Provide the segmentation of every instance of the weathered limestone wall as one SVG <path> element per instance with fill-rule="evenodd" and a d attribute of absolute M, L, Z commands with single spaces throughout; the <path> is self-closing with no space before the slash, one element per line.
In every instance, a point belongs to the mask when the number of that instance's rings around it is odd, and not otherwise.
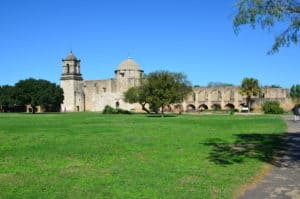
<path fill-rule="evenodd" d="M 243 98 L 242 97 L 239 93 L 237 87 L 219 87 L 215 88 L 201 87 L 197 87 L 193 89 L 193 93 L 183 102 L 183 107 L 192 106 L 196 109 L 198 109 L 202 106 L 206 105 L 209 109 L 215 104 L 219 104 L 222 108 L 229 104 L 231 104 L 237 107 L 243 102 Z"/>
<path fill-rule="evenodd" d="M 106 79 L 108 80 L 103 80 L 83 81 L 80 85 L 80 91 L 77 92 L 77 98 L 76 105 L 80 107 L 84 107 L 84 109 L 79 107 L 79 111 L 102 111 L 106 105 L 116 108 L 120 108 L 128 110 L 139 110 L 140 108 L 138 104 L 128 104 L 123 101 L 123 92 L 119 92 L 118 83 L 115 79 Z"/>
<path fill-rule="evenodd" d="M 186 98 L 183 103 L 184 110 L 191 109 L 197 110 L 205 106 L 209 109 L 215 104 L 219 104 L 223 110 L 229 105 L 235 108 L 239 108 L 241 104 L 246 104 L 246 98 L 239 93 L 239 88 L 232 86 L 228 86 L 226 87 L 197 87 L 193 89 L 193 93 Z M 272 88 L 266 87 L 262 89 L 261 96 L 253 96 L 252 99 L 254 100 L 252 106 L 253 109 L 259 111 L 265 101 L 278 101 L 283 109 L 286 111 L 292 110 L 294 103 L 289 97 L 289 90 L 281 88 Z"/>
<path fill-rule="evenodd" d="M 63 89 L 64 93 L 64 100 L 62 105 L 61 106 L 61 110 L 64 111 L 77 111 L 76 100 L 78 92 L 81 90 L 80 87 L 80 82 L 82 81 L 74 80 L 63 80 L 65 81 L 61 81 L 61 88 Z"/>
<path fill-rule="evenodd" d="M 115 77 L 117 89 L 118 92 L 124 92 L 128 90 L 128 89 L 132 87 L 140 85 L 139 84 L 140 79 L 142 76 L 142 71 L 130 70 L 119 70 L 114 73 L 116 73 Z"/>

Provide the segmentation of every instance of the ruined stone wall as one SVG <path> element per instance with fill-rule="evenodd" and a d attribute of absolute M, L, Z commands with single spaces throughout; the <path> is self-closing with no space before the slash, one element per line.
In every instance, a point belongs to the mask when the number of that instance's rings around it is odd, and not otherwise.
<path fill-rule="evenodd" d="M 183 105 L 184 110 L 191 109 L 191 108 L 197 110 L 203 107 L 208 107 L 210 110 L 214 104 L 220 105 L 222 109 L 226 109 L 226 106 L 232 106 L 237 109 L 240 108 L 241 104 L 246 104 L 246 98 L 240 94 L 238 87 L 230 86 L 224 87 L 198 87 L 194 88 L 192 93 L 184 100 Z M 252 96 L 253 101 L 252 108 L 257 111 L 260 111 L 262 106 L 265 101 L 278 101 L 283 109 L 288 112 L 294 106 L 294 102 L 289 98 L 289 90 L 281 88 L 272 88 L 267 87 L 263 88 L 260 96 Z"/>
<path fill-rule="evenodd" d="M 141 109 L 140 108 L 138 104 L 130 104 L 123 101 L 123 92 L 118 91 L 118 83 L 116 79 L 106 79 L 108 80 L 103 80 L 85 81 L 81 84 L 82 90 L 83 95 L 84 93 L 84 99 L 85 111 L 101 111 L 106 107 L 104 106 L 108 105 L 115 108 L 120 108 L 128 110 L 133 110 L 137 111 Z"/>

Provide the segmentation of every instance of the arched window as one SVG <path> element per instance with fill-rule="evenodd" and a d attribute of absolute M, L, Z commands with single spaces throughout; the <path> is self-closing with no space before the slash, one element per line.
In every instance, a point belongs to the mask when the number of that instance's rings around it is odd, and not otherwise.
<path fill-rule="evenodd" d="M 70 73 L 70 68 L 69 64 L 66 64 L 66 73 Z"/>

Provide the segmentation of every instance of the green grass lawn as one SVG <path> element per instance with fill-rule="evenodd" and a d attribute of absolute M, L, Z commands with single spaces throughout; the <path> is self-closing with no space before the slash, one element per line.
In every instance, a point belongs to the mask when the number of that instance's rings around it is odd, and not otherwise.
<path fill-rule="evenodd" d="M 231 198 L 234 192 L 258 174 L 264 163 L 271 161 L 274 149 L 280 145 L 280 136 L 286 129 L 285 123 L 278 116 L 229 116 L 215 115 L 199 116 L 183 115 L 176 117 L 157 118 L 144 115 L 104 115 L 97 113 L 74 113 L 70 114 L 0 114 L 0 198 L 110 198 L 122 198 L 126 199 L 137 198 L 185 198 L 189 199 L 196 198 Z"/>

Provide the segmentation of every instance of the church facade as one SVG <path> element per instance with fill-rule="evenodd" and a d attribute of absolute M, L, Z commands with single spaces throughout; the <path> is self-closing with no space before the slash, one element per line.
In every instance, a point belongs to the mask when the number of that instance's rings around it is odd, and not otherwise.
<path fill-rule="evenodd" d="M 98 80 L 84 80 L 80 71 L 80 59 L 76 58 L 71 51 L 68 56 L 62 60 L 62 64 L 61 87 L 64 92 L 64 101 L 60 109 L 65 112 L 99 111 L 102 111 L 106 105 L 116 108 L 120 108 L 137 112 L 141 111 L 141 106 L 138 104 L 130 104 L 123 101 L 123 93 L 132 87 L 139 85 L 139 80 L 144 74 L 144 72 L 139 64 L 129 57 L 118 65 L 115 71 L 115 77 L 110 79 Z M 229 86 L 227 87 L 195 87 L 192 92 L 184 101 L 181 106 L 184 111 L 194 111 L 207 109 L 211 109 L 214 107 L 220 107 L 221 109 L 234 108 L 238 109 L 245 104 L 246 100 L 239 92 L 239 88 L 234 86 Z M 291 110 L 294 104 L 289 97 L 289 89 L 275 88 L 264 87 L 262 91 L 261 95 L 257 97 L 253 97 L 253 108 L 259 110 L 265 101 L 278 101 L 284 110 Z M 174 107 L 170 106 L 168 110 L 174 110 Z"/>
<path fill-rule="evenodd" d="M 131 87 L 137 86 L 141 77 L 142 77 L 144 73 L 139 64 L 129 57 L 129 58 L 120 63 L 115 71 L 115 77 L 110 79 L 98 80 L 84 80 L 80 71 L 80 60 L 71 52 L 66 58 L 62 60 L 62 64 L 61 87 L 64 92 L 64 101 L 61 106 L 61 110 L 70 112 L 93 111 L 102 111 L 106 105 L 134 111 L 138 111 L 142 108 L 137 104 L 130 104 L 123 101 L 123 93 Z"/>

